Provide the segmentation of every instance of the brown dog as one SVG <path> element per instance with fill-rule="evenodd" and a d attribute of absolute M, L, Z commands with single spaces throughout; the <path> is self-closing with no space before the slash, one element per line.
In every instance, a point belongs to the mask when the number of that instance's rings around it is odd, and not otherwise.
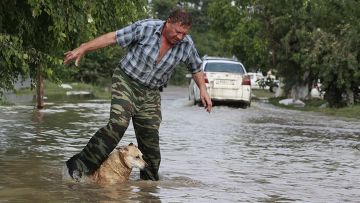
<path fill-rule="evenodd" d="M 137 168 L 144 169 L 147 164 L 142 158 L 143 154 L 141 152 L 137 147 L 137 146 L 132 143 L 128 144 L 130 145 L 124 147 L 116 148 L 94 173 L 88 177 L 90 180 L 95 182 L 102 186 L 128 181 L 132 168 Z"/>

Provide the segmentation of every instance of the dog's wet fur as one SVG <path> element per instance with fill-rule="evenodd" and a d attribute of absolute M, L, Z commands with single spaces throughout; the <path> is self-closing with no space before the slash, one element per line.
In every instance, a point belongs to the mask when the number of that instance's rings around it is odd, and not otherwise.
<path fill-rule="evenodd" d="M 142 152 L 139 150 L 137 146 L 132 143 L 131 142 L 128 146 L 118 147 L 113 150 L 108 157 L 93 174 L 82 178 L 81 182 L 94 182 L 102 186 L 104 186 L 128 181 L 132 168 L 144 169 L 147 165 L 142 156 L 143 156 Z M 65 179 L 71 178 L 68 173 L 64 172 Z M 68 171 L 66 165 L 64 171 Z"/>

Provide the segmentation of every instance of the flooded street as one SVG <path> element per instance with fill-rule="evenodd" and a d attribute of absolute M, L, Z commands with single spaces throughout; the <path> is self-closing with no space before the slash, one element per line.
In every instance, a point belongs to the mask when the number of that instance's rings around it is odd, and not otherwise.
<path fill-rule="evenodd" d="M 130 182 L 104 188 L 91 184 L 66 182 L 62 180 L 62 167 L 65 161 L 83 148 L 96 130 L 107 123 L 110 105 L 109 101 L 91 100 L 81 100 L 48 104 L 45 110 L 36 111 L 31 104 L 0 108 L 0 202 L 190 202 L 360 202 L 360 120 L 330 117 L 321 114 L 280 109 L 265 103 L 253 102 L 250 108 L 244 109 L 217 105 L 209 115 L 202 107 L 194 106 L 187 100 L 187 88 L 169 87 L 162 94 L 162 112 L 163 120 L 160 130 L 160 138 L 162 158 L 160 169 L 160 182 L 140 181 L 138 169 L 133 170 Z M 125 145 L 136 140 L 131 123 L 119 145 Z"/>

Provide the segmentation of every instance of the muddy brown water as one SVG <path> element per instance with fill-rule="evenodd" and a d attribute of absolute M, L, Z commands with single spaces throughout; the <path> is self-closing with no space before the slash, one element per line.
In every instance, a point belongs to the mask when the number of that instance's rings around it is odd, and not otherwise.
<path fill-rule="evenodd" d="M 169 87 L 162 94 L 162 105 L 163 121 L 160 129 L 162 161 L 159 173 L 161 180 L 156 182 L 139 180 L 139 173 L 136 168 L 132 173 L 129 182 L 102 188 L 92 184 L 66 182 L 62 180 L 62 165 L 71 156 L 81 150 L 96 130 L 106 124 L 109 114 L 109 101 L 93 100 L 78 100 L 48 104 L 45 110 L 36 111 L 31 104 L 22 104 L 11 107 L 0 107 L 0 202 L 179 202 L 360 202 L 360 120 L 324 116 L 322 114 L 280 109 L 265 103 L 254 102 L 250 108 L 244 109 L 217 105 L 209 115 L 202 107 L 194 106 L 187 99 L 187 88 Z M 131 124 L 120 144 L 137 143 Z"/>

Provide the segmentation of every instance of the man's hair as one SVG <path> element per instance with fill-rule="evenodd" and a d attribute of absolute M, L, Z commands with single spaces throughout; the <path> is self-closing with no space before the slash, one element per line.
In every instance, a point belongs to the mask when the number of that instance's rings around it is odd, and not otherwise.
<path fill-rule="evenodd" d="M 192 25 L 192 18 L 190 14 L 190 13 L 185 10 L 181 8 L 178 8 L 171 12 L 168 18 L 168 20 L 170 23 L 174 23 L 179 22 L 183 25 L 190 26 Z"/>

